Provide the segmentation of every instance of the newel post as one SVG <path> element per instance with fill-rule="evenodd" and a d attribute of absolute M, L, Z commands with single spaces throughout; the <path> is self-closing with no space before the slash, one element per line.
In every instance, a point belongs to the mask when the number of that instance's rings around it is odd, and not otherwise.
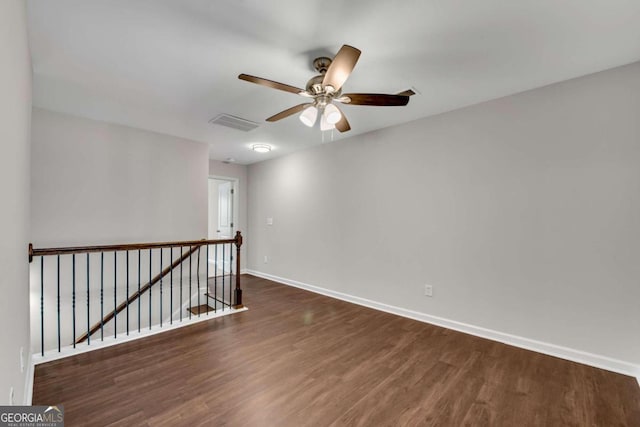
<path fill-rule="evenodd" d="M 234 308 L 243 308 L 242 297 L 242 291 L 240 281 L 240 254 L 243 238 L 240 231 L 237 231 L 235 236 L 236 254 L 236 274 L 235 281 L 236 279 L 235 296 L 235 304 Z"/>

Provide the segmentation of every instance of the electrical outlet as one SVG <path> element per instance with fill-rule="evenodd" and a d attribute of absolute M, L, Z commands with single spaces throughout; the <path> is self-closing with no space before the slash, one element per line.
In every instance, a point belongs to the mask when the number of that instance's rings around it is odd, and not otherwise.
<path fill-rule="evenodd" d="M 20 349 L 20 367 L 21 373 L 24 373 L 25 364 L 24 357 L 24 349 L 22 346 Z"/>
<path fill-rule="evenodd" d="M 268 263 L 268 256 L 265 255 L 264 258 L 264 262 L 265 264 Z"/>
<path fill-rule="evenodd" d="M 431 285 L 425 285 L 424 291 L 424 295 L 427 296 L 432 297 L 433 295 L 433 286 Z"/>
<path fill-rule="evenodd" d="M 14 405 L 15 403 L 15 396 L 14 389 L 15 388 L 11 387 L 9 393 L 9 403 L 10 405 Z"/>

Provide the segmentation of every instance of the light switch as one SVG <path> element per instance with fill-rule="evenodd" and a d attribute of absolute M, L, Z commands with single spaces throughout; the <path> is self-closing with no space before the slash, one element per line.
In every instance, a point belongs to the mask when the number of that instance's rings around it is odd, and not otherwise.
<path fill-rule="evenodd" d="M 273 226 L 273 218 L 269 217 L 271 218 L 267 218 L 266 221 L 267 225 L 271 226 L 272 224 Z"/>

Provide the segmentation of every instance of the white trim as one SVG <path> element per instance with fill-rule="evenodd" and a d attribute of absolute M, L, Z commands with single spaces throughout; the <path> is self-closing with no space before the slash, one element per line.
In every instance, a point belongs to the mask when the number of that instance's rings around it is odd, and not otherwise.
<path fill-rule="evenodd" d="M 330 297 L 419 321 L 435 325 L 529 350 L 615 372 L 636 377 L 640 386 L 640 365 L 608 357 L 514 335 L 419 312 L 414 311 L 327 289 L 253 270 L 247 268 L 246 273 L 287 285 L 299 288 Z"/>
<path fill-rule="evenodd" d="M 77 345 L 75 349 L 71 346 L 63 347 L 59 353 L 54 350 L 50 350 L 43 356 L 39 353 L 33 355 L 31 365 L 35 365 L 52 361 L 116 345 L 155 335 L 163 332 L 176 329 L 209 320 L 228 315 L 248 310 L 247 306 L 240 309 L 224 309 L 217 313 L 207 315 L 193 316 L 192 319 L 185 318 L 181 322 L 177 321 L 172 324 L 165 324 L 161 327 L 155 324 L 151 329 L 142 330 L 140 333 L 136 332 L 130 335 L 120 335 L 116 338 L 110 337 L 106 338 L 102 341 L 98 339 L 93 339 L 90 345 L 82 344 Z"/>
<path fill-rule="evenodd" d="M 227 176 L 219 175 L 208 175 L 208 178 L 211 179 L 223 180 L 230 181 L 234 181 L 238 182 L 240 178 L 236 177 Z"/>
<path fill-rule="evenodd" d="M 24 398 L 24 405 L 31 405 L 32 403 L 33 390 L 35 369 L 34 366 L 32 353 L 30 351 L 28 358 L 27 365 L 27 370 L 25 379 Z"/>

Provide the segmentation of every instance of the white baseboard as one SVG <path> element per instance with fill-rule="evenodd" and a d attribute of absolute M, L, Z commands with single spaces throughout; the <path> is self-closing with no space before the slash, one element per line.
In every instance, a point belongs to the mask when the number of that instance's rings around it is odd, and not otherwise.
<path fill-rule="evenodd" d="M 34 382 L 35 366 L 33 362 L 33 356 L 30 351 L 28 358 L 27 365 L 27 370 L 26 374 L 25 381 L 23 404 L 26 405 L 32 405 L 33 388 Z"/>
<path fill-rule="evenodd" d="M 339 292 L 253 270 L 247 269 L 245 273 L 283 284 L 299 288 L 330 297 L 408 318 L 488 339 L 521 348 L 538 352 L 571 361 L 635 377 L 640 385 L 640 365 L 574 349 L 501 332 L 415 311 L 402 308 Z"/>

